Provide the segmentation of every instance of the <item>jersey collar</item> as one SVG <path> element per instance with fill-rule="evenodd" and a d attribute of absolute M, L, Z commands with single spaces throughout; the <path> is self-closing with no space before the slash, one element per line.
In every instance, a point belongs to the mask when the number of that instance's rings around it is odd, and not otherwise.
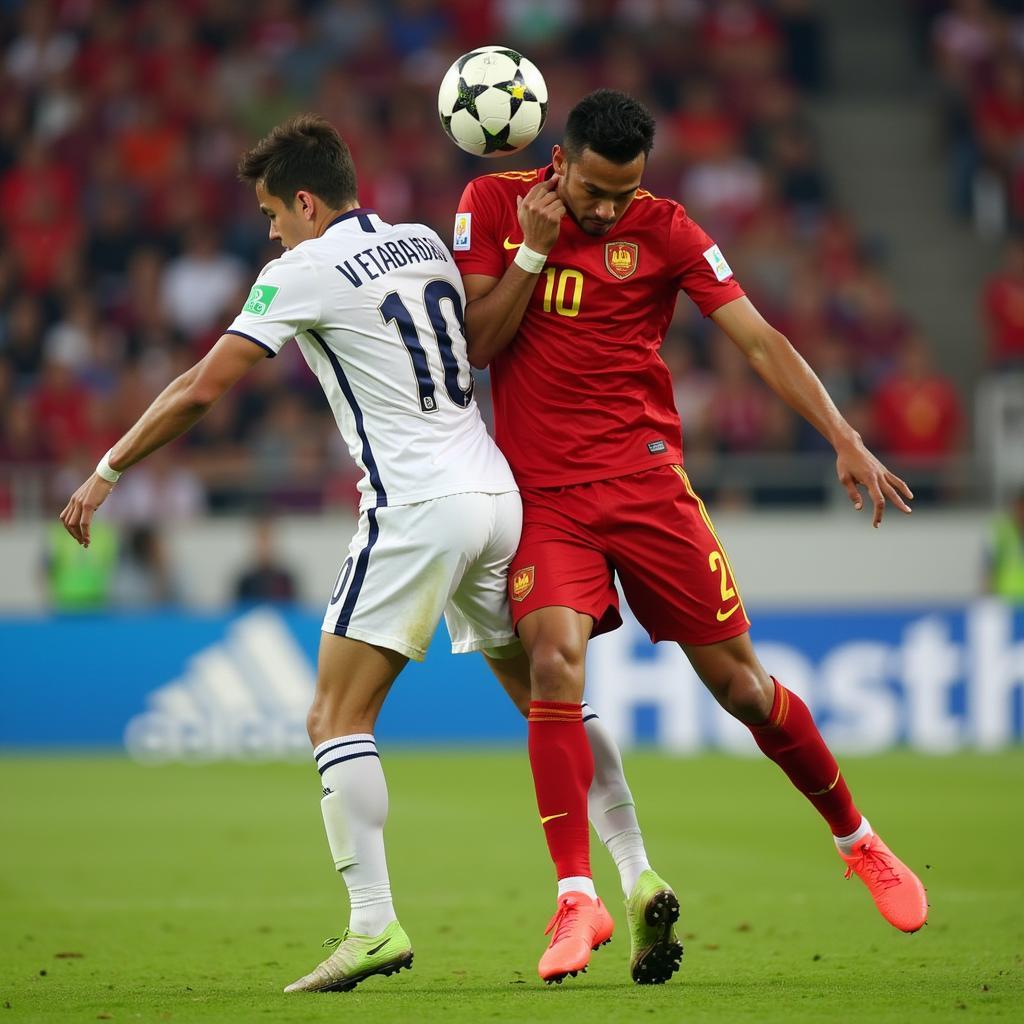
<path fill-rule="evenodd" d="M 324 230 L 328 230 L 338 224 L 346 220 L 359 218 L 360 220 L 367 218 L 370 214 L 376 215 L 376 211 L 371 208 L 367 208 L 359 207 L 346 212 L 333 219 Z"/>

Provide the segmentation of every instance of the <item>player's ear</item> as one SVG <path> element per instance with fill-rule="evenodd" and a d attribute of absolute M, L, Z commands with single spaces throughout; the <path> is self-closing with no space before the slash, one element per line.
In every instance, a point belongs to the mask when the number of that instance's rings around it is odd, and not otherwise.
<path fill-rule="evenodd" d="M 552 150 L 552 162 L 555 173 L 563 176 L 565 171 L 566 161 L 565 152 L 559 144 L 554 144 Z"/>
<path fill-rule="evenodd" d="M 307 220 L 312 220 L 315 215 L 315 203 L 314 198 L 310 192 L 300 190 L 296 194 L 296 200 L 299 205 L 299 211 L 303 218 Z"/>

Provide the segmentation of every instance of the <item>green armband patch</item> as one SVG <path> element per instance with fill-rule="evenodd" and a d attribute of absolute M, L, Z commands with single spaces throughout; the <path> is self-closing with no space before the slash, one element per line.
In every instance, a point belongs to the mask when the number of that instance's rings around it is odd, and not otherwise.
<path fill-rule="evenodd" d="M 259 284 L 253 286 L 242 311 L 261 316 L 266 314 L 278 293 L 279 287 Z"/>

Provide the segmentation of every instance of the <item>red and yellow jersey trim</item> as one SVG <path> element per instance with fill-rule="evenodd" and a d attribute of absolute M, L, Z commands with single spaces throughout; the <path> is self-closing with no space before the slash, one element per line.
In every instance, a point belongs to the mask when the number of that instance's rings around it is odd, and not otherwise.
<path fill-rule="evenodd" d="M 713 537 L 731 578 L 731 583 L 736 592 L 736 597 L 743 615 L 749 620 L 733 569 L 723 546 L 702 500 L 694 490 L 683 467 L 678 465 L 673 465 L 672 468 L 682 480 L 689 496 L 696 501 L 701 516 Z M 788 707 L 788 695 L 785 701 L 785 707 Z M 784 709 L 780 721 L 785 717 Z"/>
<path fill-rule="evenodd" d="M 651 193 L 647 189 L 639 188 L 635 194 L 634 199 L 644 199 L 663 202 L 674 202 L 676 201 L 665 197 L 657 196 Z"/>
<path fill-rule="evenodd" d="M 485 176 L 495 178 L 506 180 L 525 181 L 535 180 L 537 177 L 537 170 L 528 170 L 526 171 L 517 171 L 495 172 Z"/>

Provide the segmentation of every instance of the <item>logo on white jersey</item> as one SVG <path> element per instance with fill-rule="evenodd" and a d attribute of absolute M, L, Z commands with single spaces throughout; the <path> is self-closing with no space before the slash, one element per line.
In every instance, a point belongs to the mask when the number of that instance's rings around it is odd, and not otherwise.
<path fill-rule="evenodd" d="M 720 250 L 716 243 L 702 253 L 704 257 L 714 272 L 718 281 L 722 282 L 734 274 Z"/>
<path fill-rule="evenodd" d="M 242 310 L 262 317 L 266 314 L 278 293 L 280 287 L 258 284 L 253 286 Z"/>
<path fill-rule="evenodd" d="M 453 249 L 459 251 L 465 251 L 470 249 L 471 245 L 471 220 L 472 214 L 469 212 L 458 212 L 456 216 L 455 223 L 453 245 Z"/>

